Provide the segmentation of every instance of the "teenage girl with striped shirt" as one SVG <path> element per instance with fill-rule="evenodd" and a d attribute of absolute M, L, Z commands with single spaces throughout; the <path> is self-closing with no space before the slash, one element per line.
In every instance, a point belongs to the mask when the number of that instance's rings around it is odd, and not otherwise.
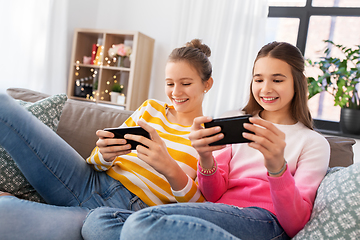
<path fill-rule="evenodd" d="M 112 133 L 100 130 L 96 133 L 99 138 L 97 146 L 86 161 L 59 137 L 5 94 L 0 94 L 0 144 L 8 151 L 31 184 L 42 196 L 48 204 L 37 203 L 19 199 L 5 193 L 0 193 L 0 225 L 1 239 L 98 239 L 110 239 L 118 236 L 118 232 L 126 218 L 135 211 L 151 206 L 179 202 L 200 202 L 204 200 L 195 182 L 198 156 L 188 137 L 193 120 L 202 115 L 202 103 L 204 95 L 212 86 L 212 67 L 208 58 L 211 53 L 210 49 L 199 40 L 195 39 L 184 46 L 173 50 L 169 57 L 166 67 L 165 92 L 172 104 L 150 99 L 143 103 L 121 127 L 140 126 L 150 133 L 151 139 L 144 139 L 140 136 L 132 135 L 125 136 L 125 139 L 115 139 Z M 139 140 L 147 147 L 138 145 L 136 151 L 130 151 L 126 139 Z"/>

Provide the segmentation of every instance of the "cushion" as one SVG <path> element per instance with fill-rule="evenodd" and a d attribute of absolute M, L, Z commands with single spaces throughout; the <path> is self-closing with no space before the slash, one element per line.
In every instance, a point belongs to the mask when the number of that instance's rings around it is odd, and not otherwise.
<path fill-rule="evenodd" d="M 8 95 L 9 95 L 15 99 L 19 99 L 28 102 L 35 102 L 45 98 L 50 97 L 50 95 L 27 89 L 23 88 L 8 88 L 6 91 Z"/>
<path fill-rule="evenodd" d="M 354 155 L 353 150 L 353 146 L 356 142 L 355 140 L 351 138 L 341 137 L 326 137 L 330 145 L 331 150 L 329 166 L 330 168 L 338 166 L 341 166 L 345 167 L 349 166 L 354 163 L 353 162 L 353 157 Z"/>
<path fill-rule="evenodd" d="M 356 163 L 346 168 L 333 168 L 324 178 L 319 187 L 315 201 L 313 211 L 310 220 L 305 226 L 293 239 L 295 240 L 316 239 L 321 240 L 338 239 L 359 239 L 360 233 L 360 163 Z"/>
<path fill-rule="evenodd" d="M 45 202 L 42 198 L 29 183 L 19 169 L 8 153 L 0 146 L 0 191 L 5 191 L 11 193 L 19 198 L 25 199 L 38 202 Z M 30 103 L 19 100 L 16 100 L 23 106 L 36 117 L 54 131 L 56 131 L 59 123 L 61 113 L 67 99 L 66 94 L 58 94 L 33 103 Z"/>

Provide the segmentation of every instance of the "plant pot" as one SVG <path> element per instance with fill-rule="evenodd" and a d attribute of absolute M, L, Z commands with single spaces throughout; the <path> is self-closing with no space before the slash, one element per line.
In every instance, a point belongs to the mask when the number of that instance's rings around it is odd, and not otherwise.
<path fill-rule="evenodd" d="M 359 135 L 360 133 L 360 110 L 347 108 L 341 108 L 340 121 L 340 127 L 343 133 L 351 134 L 355 135 Z"/>
<path fill-rule="evenodd" d="M 116 92 L 110 92 L 110 96 L 112 104 L 113 103 L 117 103 L 117 99 L 119 95 L 120 97 L 120 93 Z"/>

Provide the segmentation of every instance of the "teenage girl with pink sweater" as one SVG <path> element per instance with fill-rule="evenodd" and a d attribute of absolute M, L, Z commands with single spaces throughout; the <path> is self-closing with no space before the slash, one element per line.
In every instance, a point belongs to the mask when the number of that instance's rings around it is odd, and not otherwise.
<path fill-rule="evenodd" d="M 189 203 L 151 207 L 136 212 L 127 219 L 123 227 L 120 239 L 289 239 L 304 227 L 310 217 L 317 189 L 327 170 L 331 148 L 325 138 L 313 130 L 311 117 L 307 104 L 307 83 L 304 73 L 304 60 L 300 51 L 289 43 L 274 42 L 264 46 L 259 52 L 254 64 L 250 98 L 247 105 L 243 109 L 244 113 L 254 115 L 250 119 L 251 124 L 244 124 L 244 127 L 255 134 L 243 133 L 244 137 L 253 142 L 220 146 L 209 146 L 209 144 L 223 138 L 219 127 L 204 128 L 203 123 L 211 121 L 210 117 L 203 116 L 195 118 L 189 138 L 199 154 L 198 181 L 200 189 L 208 202 L 204 203 Z"/>

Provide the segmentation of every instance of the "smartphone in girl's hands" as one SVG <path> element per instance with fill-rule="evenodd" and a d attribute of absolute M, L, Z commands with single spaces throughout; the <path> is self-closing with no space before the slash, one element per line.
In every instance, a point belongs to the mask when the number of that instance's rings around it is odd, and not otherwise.
<path fill-rule="evenodd" d="M 140 135 L 150 139 L 150 136 L 148 132 L 141 127 L 137 126 L 135 127 L 117 128 L 105 128 L 104 131 L 108 131 L 113 133 L 116 136 L 113 138 L 120 138 L 124 139 L 124 135 L 127 134 Z M 128 145 L 129 143 L 131 146 L 131 150 L 135 150 L 137 145 L 144 145 L 136 141 L 130 140 L 126 140 Z"/>
<path fill-rule="evenodd" d="M 224 138 L 210 144 L 208 145 L 212 146 L 230 144 L 240 143 L 251 142 L 251 141 L 243 137 L 241 133 L 246 132 L 252 133 L 252 132 L 244 128 L 243 124 L 246 123 L 250 123 L 249 118 L 252 115 L 243 115 L 241 116 L 230 117 L 224 118 L 220 118 L 214 119 L 210 122 L 206 123 L 204 123 L 205 128 L 209 128 L 217 126 L 221 126 L 221 132 L 219 132 L 224 134 Z"/>

